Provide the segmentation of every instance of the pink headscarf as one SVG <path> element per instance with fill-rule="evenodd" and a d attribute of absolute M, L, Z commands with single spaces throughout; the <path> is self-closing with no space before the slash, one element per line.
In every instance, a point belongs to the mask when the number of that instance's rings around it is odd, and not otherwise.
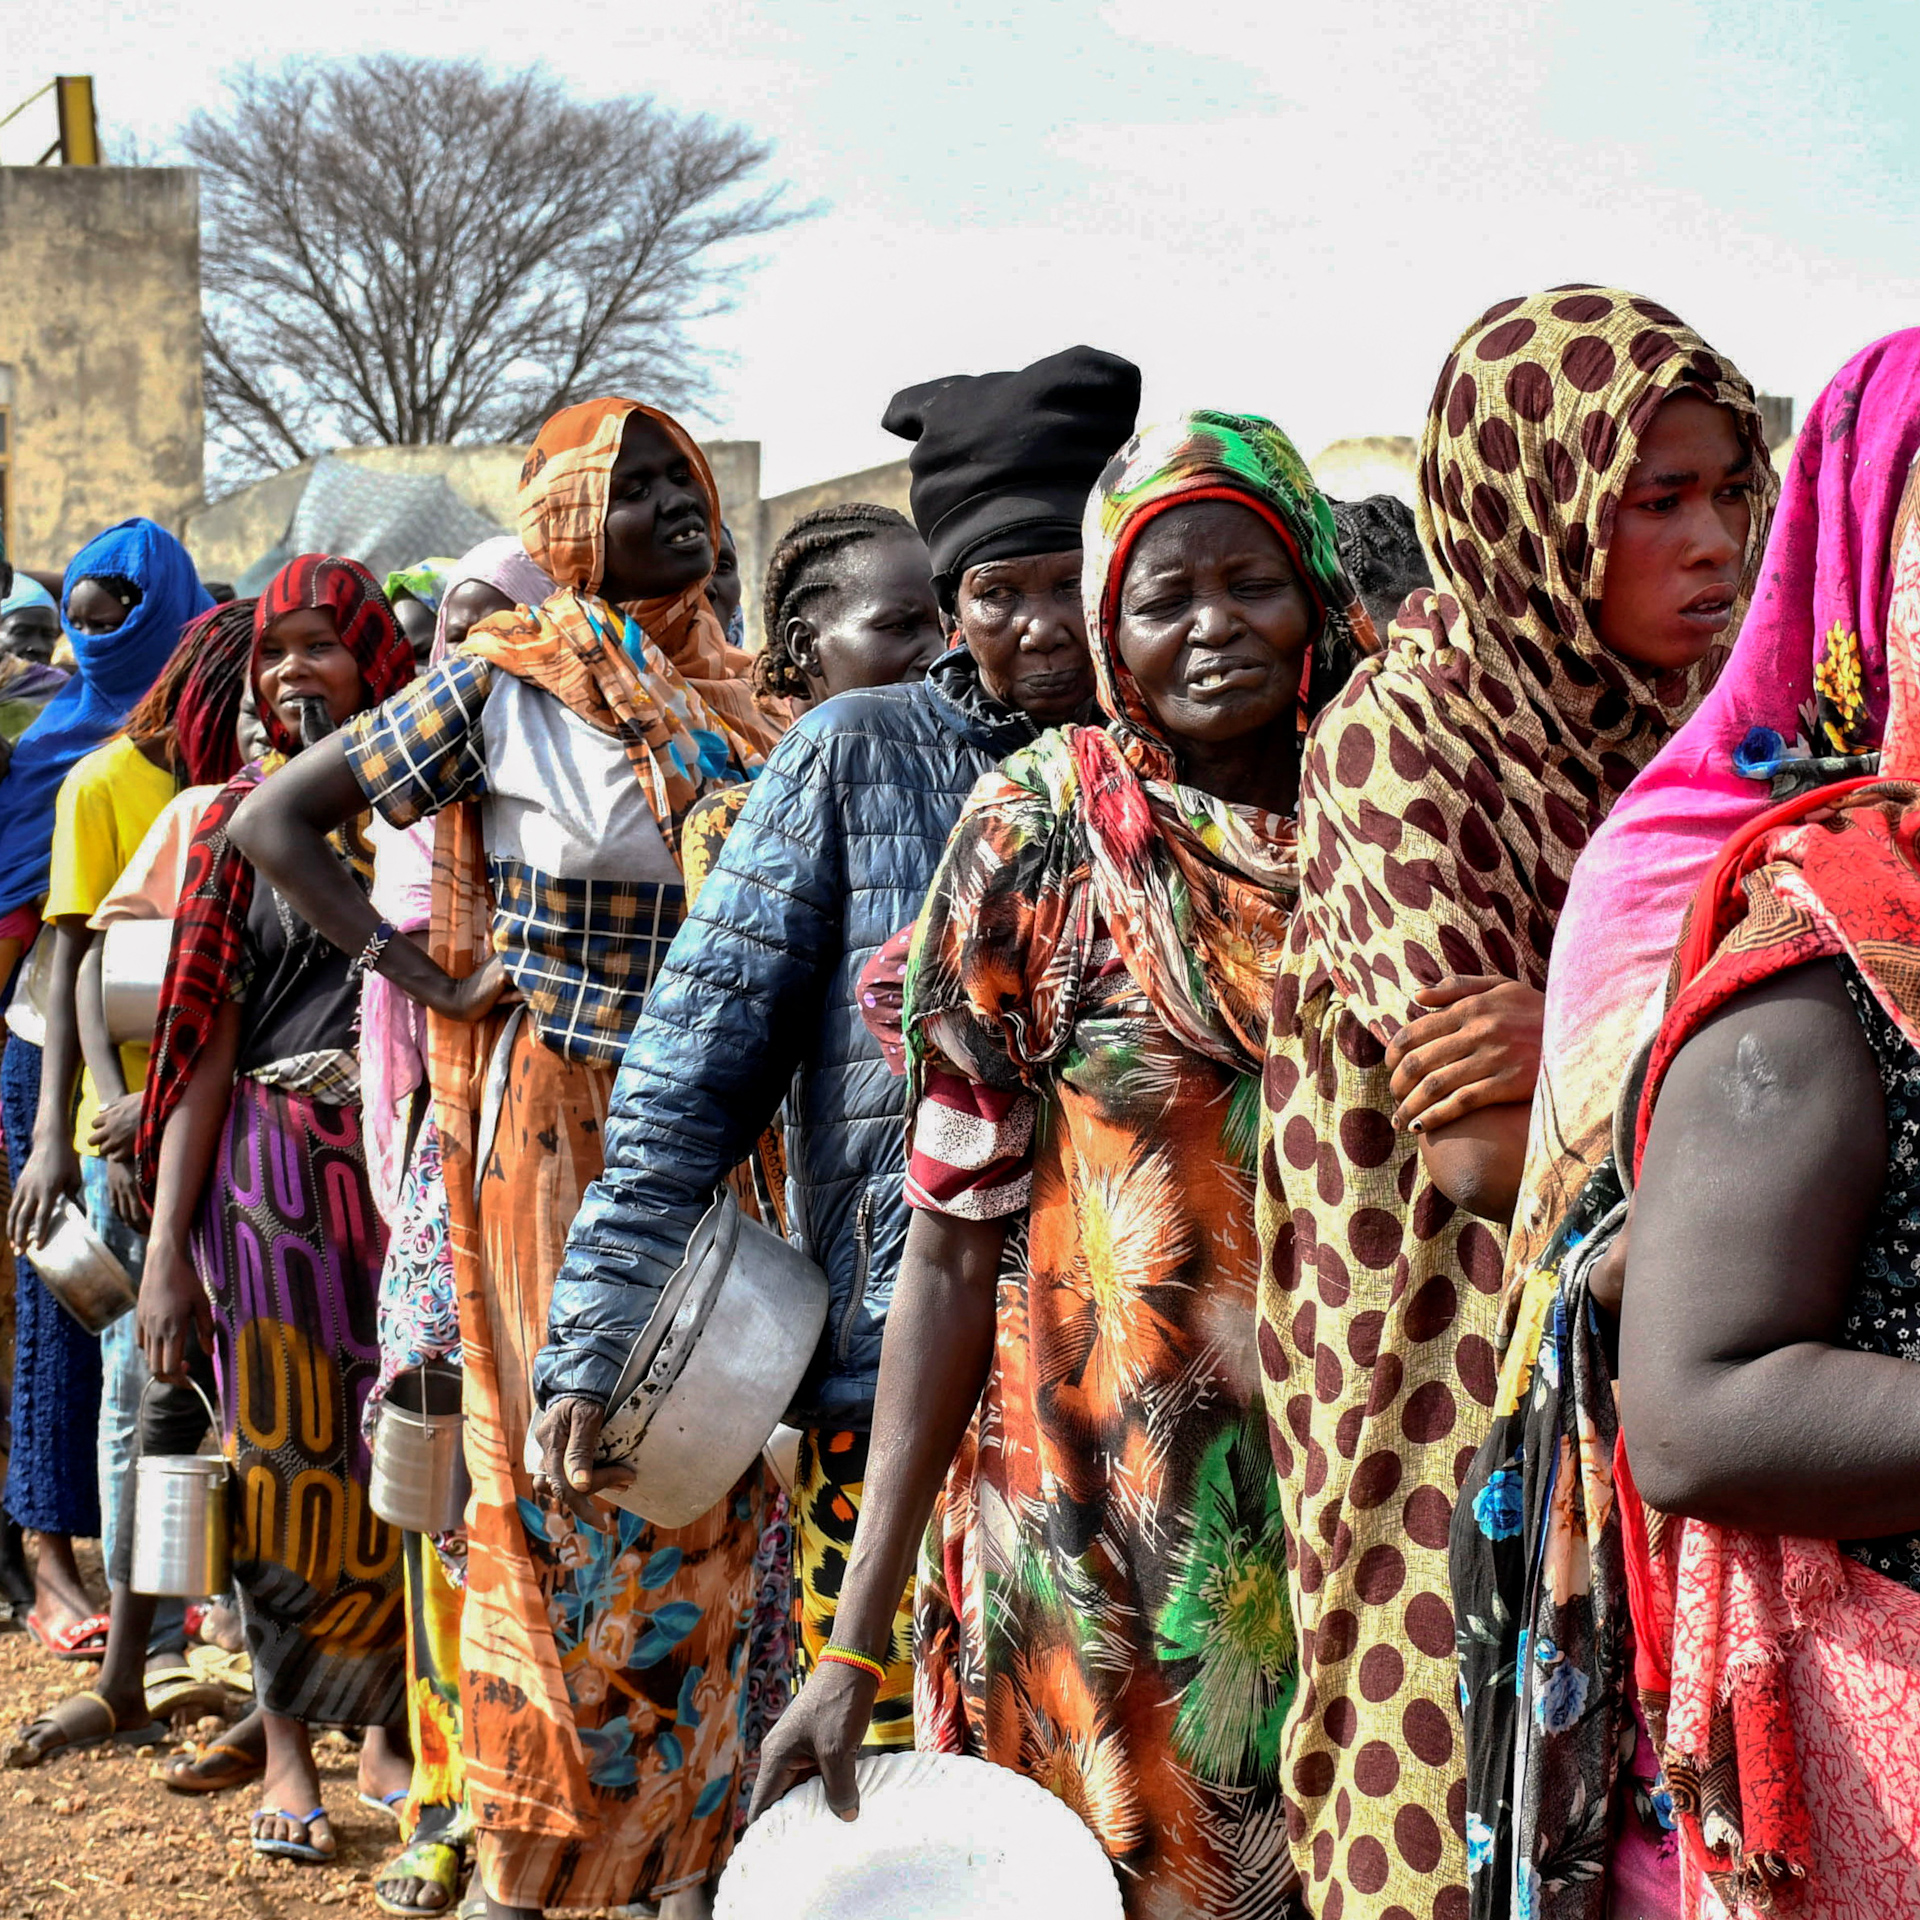
<path fill-rule="evenodd" d="M 1773 774 L 1819 757 L 1825 778 L 1862 770 L 1836 763 L 1879 746 L 1887 709 L 1887 621 L 1891 593 L 1890 542 L 1909 470 L 1920 447 L 1920 328 L 1877 341 L 1848 362 L 1815 401 L 1798 437 L 1750 610 L 1718 687 L 1630 786 L 1585 850 L 1574 871 L 1555 941 L 1548 985 L 1543 1057 L 1522 1195 L 1509 1250 L 1509 1286 L 1528 1269 L 1579 1189 L 1597 1117 L 1573 1111 L 1572 1086 L 1619 1086 L 1643 1027 L 1657 1012 L 1683 917 L 1710 862 L 1731 835 L 1774 803 Z"/>
<path fill-rule="evenodd" d="M 554 580 L 529 557 L 518 534 L 506 534 L 486 540 L 468 552 L 444 577 L 430 662 L 437 665 L 447 654 L 448 601 L 454 590 L 462 584 L 479 581 L 510 597 L 517 606 L 536 607 L 556 591 Z"/>

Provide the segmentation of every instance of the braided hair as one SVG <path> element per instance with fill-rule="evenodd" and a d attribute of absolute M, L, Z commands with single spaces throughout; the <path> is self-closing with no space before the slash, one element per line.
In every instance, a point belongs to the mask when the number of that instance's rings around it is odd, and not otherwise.
<path fill-rule="evenodd" d="M 1379 640 L 1385 644 L 1389 624 L 1407 596 L 1434 584 L 1421 548 L 1413 510 L 1394 495 L 1380 494 L 1357 500 L 1331 502 L 1336 528 L 1336 542 L 1343 566 L 1371 617 Z"/>
<path fill-rule="evenodd" d="M 128 716 L 122 732 L 138 746 L 159 746 L 176 778 L 188 785 L 225 784 L 238 771 L 242 761 L 237 732 L 241 706 L 248 688 L 253 642 L 253 599 L 223 603 L 189 624 L 150 690 Z"/>
<path fill-rule="evenodd" d="M 808 602 L 840 588 L 837 560 L 853 547 L 874 539 L 899 534 L 915 535 L 913 524 L 896 510 L 873 503 L 856 501 L 820 509 L 802 516 L 787 529 L 768 562 L 763 598 L 765 644 L 754 665 L 754 682 L 759 692 L 776 697 L 809 697 L 814 690 L 788 650 L 785 625 Z"/>

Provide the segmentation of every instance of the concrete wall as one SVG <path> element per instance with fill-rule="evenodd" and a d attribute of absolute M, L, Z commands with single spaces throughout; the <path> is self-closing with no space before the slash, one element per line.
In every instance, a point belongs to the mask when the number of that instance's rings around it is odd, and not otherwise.
<path fill-rule="evenodd" d="M 116 521 L 139 513 L 179 532 L 203 491 L 198 187 L 193 169 L 0 167 L 0 384 L 11 390 L 10 553 L 21 566 L 58 571 L 87 539 Z"/>

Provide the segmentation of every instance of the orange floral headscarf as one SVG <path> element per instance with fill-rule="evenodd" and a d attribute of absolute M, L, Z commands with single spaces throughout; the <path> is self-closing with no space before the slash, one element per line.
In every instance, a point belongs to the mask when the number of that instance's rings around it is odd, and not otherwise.
<path fill-rule="evenodd" d="M 686 458 L 706 501 L 710 529 L 720 525 L 719 500 L 710 469 L 697 444 L 672 417 L 630 399 L 604 398 L 565 408 L 543 425 L 523 470 L 519 504 L 520 537 L 529 557 L 555 581 L 557 591 L 538 608 L 499 614 L 472 629 L 466 648 L 554 695 L 590 723 L 621 738 L 670 846 L 678 844 L 678 824 L 714 777 L 703 769 L 702 735 L 723 739 L 736 777 L 755 773 L 784 727 L 757 705 L 749 678 L 750 655 L 730 645 L 706 598 L 704 578 L 673 596 L 616 607 L 601 597 L 611 476 L 627 421 L 636 412 L 657 423 Z M 645 637 L 638 666 L 623 638 L 630 619 Z"/>

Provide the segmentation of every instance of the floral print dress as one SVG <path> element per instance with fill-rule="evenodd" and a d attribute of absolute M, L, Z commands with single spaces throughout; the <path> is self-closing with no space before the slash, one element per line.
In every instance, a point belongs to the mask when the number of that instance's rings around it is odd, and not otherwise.
<path fill-rule="evenodd" d="M 1005 1261 L 998 1295 L 994 1365 L 969 1443 L 952 1473 L 921 1569 L 916 1623 L 918 1744 L 985 1758 L 1036 1777 L 1080 1812 L 1121 1870 L 1130 1915 L 1254 1920 L 1275 1913 L 1288 1868 L 1278 1742 L 1295 1686 L 1296 1651 L 1285 1591 L 1285 1548 L 1251 1341 L 1257 1274 L 1252 1205 L 1256 1086 L 1251 1077 L 1190 1053 L 1167 1033 L 1106 942 L 1106 966 L 1075 1023 L 1070 1051 L 1039 1094 L 1003 1103 L 950 1062 L 931 1071 L 916 1133 L 913 1178 L 920 1204 L 974 1212 L 982 1174 L 1017 1206 L 1031 1173 L 1031 1221 L 1025 1256 Z"/>

